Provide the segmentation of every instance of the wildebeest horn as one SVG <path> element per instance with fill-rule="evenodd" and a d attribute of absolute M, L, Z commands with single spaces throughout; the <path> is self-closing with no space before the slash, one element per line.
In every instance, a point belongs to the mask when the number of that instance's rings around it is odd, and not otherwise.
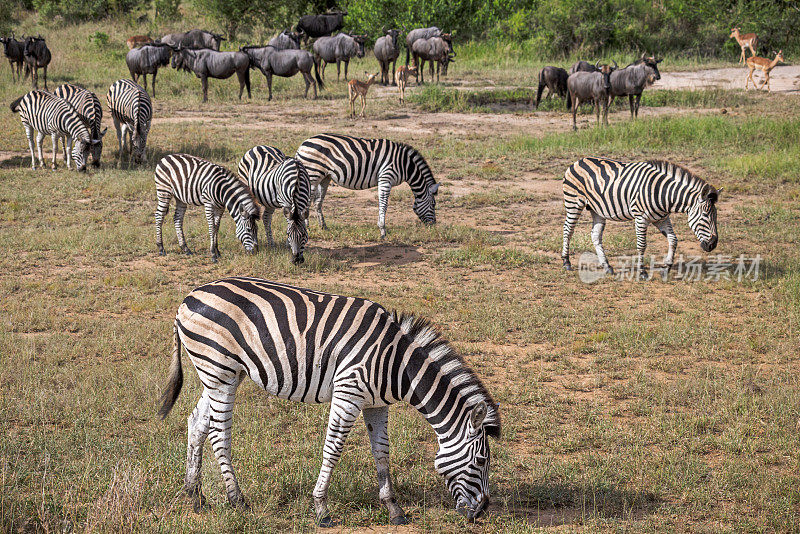
<path fill-rule="evenodd" d="M 612 60 L 614 64 L 614 68 L 615 70 L 618 69 L 618 65 L 616 61 L 612 59 Z"/>
<path fill-rule="evenodd" d="M 600 67 L 600 60 L 598 60 L 595 65 L 595 68 L 599 69 Z"/>
<path fill-rule="evenodd" d="M 646 52 L 643 52 L 640 59 L 642 60 L 646 59 Z"/>

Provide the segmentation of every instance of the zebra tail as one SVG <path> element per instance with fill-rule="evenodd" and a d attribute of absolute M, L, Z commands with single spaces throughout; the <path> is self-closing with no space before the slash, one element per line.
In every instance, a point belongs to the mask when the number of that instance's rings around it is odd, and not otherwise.
<path fill-rule="evenodd" d="M 10 107 L 11 111 L 15 113 L 19 111 L 19 104 L 24 97 L 26 95 L 24 95 L 14 100 L 10 105 Z"/>
<path fill-rule="evenodd" d="M 317 58 L 314 58 L 314 68 L 316 81 L 320 90 L 324 89 L 325 86 L 323 81 L 320 76 L 319 71 L 319 62 Z"/>
<path fill-rule="evenodd" d="M 173 328 L 173 347 L 167 387 L 161 397 L 162 405 L 157 414 L 163 419 L 168 415 L 175 403 L 183 385 L 183 376 L 181 360 L 181 350 L 182 346 L 178 332 L 178 323 L 176 318 Z"/>

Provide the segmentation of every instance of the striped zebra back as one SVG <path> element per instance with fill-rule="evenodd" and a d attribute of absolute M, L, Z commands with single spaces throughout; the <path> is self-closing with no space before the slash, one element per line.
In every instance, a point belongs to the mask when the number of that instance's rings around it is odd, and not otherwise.
<path fill-rule="evenodd" d="M 34 90 L 19 98 L 11 104 L 11 110 L 20 114 L 23 123 L 27 123 L 37 131 L 48 134 L 56 132 L 69 136 L 83 143 L 90 143 L 91 137 L 89 129 L 77 111 L 65 100 L 49 92 L 41 90 Z"/>
<path fill-rule="evenodd" d="M 112 84 L 107 95 L 107 102 L 112 114 L 132 126 L 135 132 L 142 134 L 149 130 L 152 113 L 152 104 L 149 96 L 143 88 L 131 80 L 121 79 Z"/>
<path fill-rule="evenodd" d="M 92 92 L 84 88 L 73 84 L 65 83 L 55 89 L 54 94 L 70 103 L 84 119 L 91 130 L 92 139 L 98 139 L 100 135 L 103 111 L 99 98 Z"/>
<path fill-rule="evenodd" d="M 265 174 L 270 170 L 281 162 L 287 158 L 279 149 L 266 145 L 260 145 L 252 148 L 240 159 L 238 166 L 238 176 L 254 190 L 253 183 L 256 178 Z"/>

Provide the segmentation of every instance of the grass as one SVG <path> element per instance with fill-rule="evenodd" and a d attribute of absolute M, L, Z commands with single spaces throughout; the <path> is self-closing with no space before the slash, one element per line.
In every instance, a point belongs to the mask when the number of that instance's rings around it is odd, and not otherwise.
<path fill-rule="evenodd" d="M 520 54 L 498 57 L 491 46 L 472 43 L 458 47 L 457 77 L 492 87 L 484 90 L 426 86 L 407 109 L 388 98 L 370 105 L 371 121 L 344 119 L 345 84 L 332 81 L 320 101 L 305 102 L 297 79 L 279 80 L 275 102 L 267 103 L 260 84 L 250 102 L 231 97 L 233 81 L 211 81 L 210 103 L 201 107 L 197 79 L 166 69 L 160 76 L 146 166 L 114 166 L 115 133 L 107 134 L 103 168 L 86 173 L 27 169 L 26 142 L 16 116 L 0 111 L 0 218 L 0 245 L 4 252 L 0 286 L 0 531 L 66 531 L 273 532 L 313 530 L 311 493 L 319 467 L 328 407 L 293 404 L 267 397 L 249 381 L 241 386 L 234 411 L 233 458 L 251 513 L 231 511 L 209 446 L 203 471 L 210 510 L 195 515 L 181 493 L 185 456 L 185 421 L 202 389 L 194 371 L 186 367 L 186 384 L 173 413 L 162 423 L 154 415 L 167 372 L 172 321 L 179 302 L 196 285 L 228 275 L 252 275 L 321 290 L 365 297 L 431 318 L 501 402 L 505 436 L 492 445 L 490 514 L 475 525 L 463 523 L 433 465 L 435 445 L 431 428 L 406 405 L 391 409 L 391 466 L 398 498 L 421 532 L 528 532 L 555 525 L 567 530 L 792 532 L 800 530 L 799 379 L 796 340 L 800 326 L 797 179 L 798 104 L 788 95 L 749 95 L 738 91 L 652 91 L 645 105 L 675 108 L 675 113 L 571 133 L 545 123 L 538 131 L 484 126 L 466 112 L 528 106 L 531 75 L 545 60 Z M 412 212 L 408 186 L 393 188 L 387 218 L 388 237 L 381 241 L 376 224 L 377 194 L 330 188 L 325 206 L 329 229 L 323 232 L 313 219 L 305 265 L 291 265 L 285 244 L 245 255 L 226 215 L 220 231 L 221 262 L 210 263 L 203 211 L 190 207 L 184 225 L 194 257 L 179 254 L 171 225 L 165 225 L 166 257 L 155 254 L 152 173 L 158 158 L 173 151 L 188 151 L 234 168 L 240 155 L 256 143 L 270 143 L 291 154 L 303 139 L 321 131 L 392 137 L 421 149 L 441 184 L 435 227 L 422 226 Z M 764 271 L 758 281 L 600 281 L 589 286 L 560 268 L 563 213 L 559 180 L 569 162 L 588 153 L 623 159 L 666 158 L 686 164 L 725 189 L 719 205 L 720 244 L 713 254 L 762 256 Z M 109 24 L 110 43 L 99 46 L 89 40 L 94 24 L 43 29 L 27 18 L 20 30 L 46 33 L 54 51 L 51 80 L 84 82 L 102 96 L 110 82 L 125 75 L 123 38 L 131 29 Z M 374 467 L 364 426 L 358 423 L 332 480 L 330 510 L 345 528 L 383 528 L 389 519 L 378 503 Z M 611 261 L 636 251 L 633 224 L 608 223 L 604 240 Z M 680 254 L 704 257 L 682 215 L 675 218 Z M 573 254 L 593 250 L 585 214 L 573 238 Z M 0 100 L 8 102 L 25 90 L 0 69 Z M 659 258 L 666 252 L 665 239 L 651 230 L 647 252 Z M 437 123 L 416 130 L 397 127 L 403 114 Z M 425 112 L 428 99 L 453 113 L 445 122 Z M 374 66 L 367 58 L 351 65 L 351 73 Z M 285 226 L 276 215 L 274 236 L 284 236 Z"/>

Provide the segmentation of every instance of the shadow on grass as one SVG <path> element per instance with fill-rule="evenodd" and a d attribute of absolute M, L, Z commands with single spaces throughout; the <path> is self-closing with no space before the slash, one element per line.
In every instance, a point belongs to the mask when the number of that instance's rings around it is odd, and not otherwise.
<path fill-rule="evenodd" d="M 382 243 L 381 244 L 362 246 L 351 246 L 329 249 L 328 254 L 333 259 L 350 261 L 368 266 L 380 264 L 398 266 L 421 261 L 423 256 L 415 246 L 409 245 Z"/>

